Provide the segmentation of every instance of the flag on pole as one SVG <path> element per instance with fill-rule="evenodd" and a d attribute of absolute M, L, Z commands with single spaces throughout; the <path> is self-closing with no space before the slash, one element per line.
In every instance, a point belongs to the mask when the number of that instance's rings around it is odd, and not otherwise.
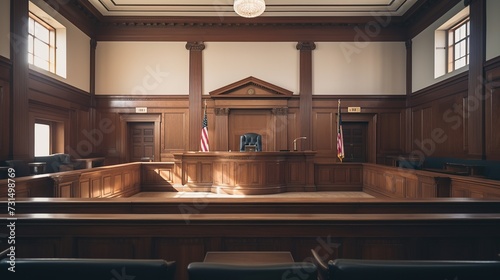
<path fill-rule="evenodd" d="M 341 163 L 344 157 L 344 145 L 343 140 L 342 121 L 341 117 L 340 98 L 338 101 L 338 106 L 337 125 L 337 155 Z"/>
<path fill-rule="evenodd" d="M 209 150 L 209 146 L 208 127 L 208 123 L 206 111 L 207 106 L 205 101 L 204 115 L 202 123 L 201 140 L 201 151 L 204 152 L 208 152 Z"/>

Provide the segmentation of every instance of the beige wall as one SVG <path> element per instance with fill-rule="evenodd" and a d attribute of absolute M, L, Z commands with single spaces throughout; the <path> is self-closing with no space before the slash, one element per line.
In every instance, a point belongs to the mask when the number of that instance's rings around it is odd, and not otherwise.
<path fill-rule="evenodd" d="M 204 94 L 208 94 L 211 91 L 251 76 L 279 86 L 298 94 L 299 88 L 299 52 L 296 48 L 297 42 L 207 42 L 206 48 L 203 52 Z"/>
<path fill-rule="evenodd" d="M 61 81 L 80 89 L 88 92 L 90 88 L 90 38 L 83 32 L 56 11 L 41 0 L 34 1 L 31 1 L 66 28 L 66 78 L 34 67 L 30 67 L 34 70 L 37 71 Z"/>
<path fill-rule="evenodd" d="M 0 56 L 7 57 L 5 58 L 10 58 L 10 43 L 9 45 L 10 39 L 10 0 L 0 0 L 0 52 Z"/>
<path fill-rule="evenodd" d="M 453 76 L 468 70 L 468 66 L 462 68 L 434 79 L 435 68 L 434 65 L 434 51 L 435 47 L 434 45 L 435 31 L 442 25 L 463 9 L 465 8 L 462 1 L 423 31 L 412 39 L 412 91 L 414 92 L 429 86 Z"/>
<path fill-rule="evenodd" d="M 96 94 L 105 95 L 186 95 L 189 93 L 189 51 L 185 48 L 186 42 L 98 42 L 96 53 Z"/>
<path fill-rule="evenodd" d="M 391 95 L 406 94 L 405 86 L 406 74 L 406 50 L 404 42 L 372 42 L 360 44 L 343 42 L 338 43 L 317 43 L 317 48 L 313 52 L 313 92 L 318 95 L 325 94 L 343 94 L 354 95 L 358 94 L 371 95 Z"/>
<path fill-rule="evenodd" d="M 488 60 L 500 56 L 500 29 L 499 31 L 500 23 L 500 0 L 487 0 L 486 4 L 487 6 L 487 23 L 486 38 L 487 36 L 486 43 L 486 60 Z"/>

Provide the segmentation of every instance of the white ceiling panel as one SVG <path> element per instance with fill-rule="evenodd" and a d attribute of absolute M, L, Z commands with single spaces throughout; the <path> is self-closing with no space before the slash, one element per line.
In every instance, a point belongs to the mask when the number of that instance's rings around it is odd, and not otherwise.
<path fill-rule="evenodd" d="M 262 16 L 335 16 L 371 16 L 375 15 L 396 16 L 401 16 L 418 0 L 305 0 L 266 0 L 266 10 Z M 226 16 L 237 16 L 232 7 L 233 0 L 147 0 L 143 1 L 135 0 L 89 0 L 90 3 L 105 16 L 213 16 L 217 17 Z"/>

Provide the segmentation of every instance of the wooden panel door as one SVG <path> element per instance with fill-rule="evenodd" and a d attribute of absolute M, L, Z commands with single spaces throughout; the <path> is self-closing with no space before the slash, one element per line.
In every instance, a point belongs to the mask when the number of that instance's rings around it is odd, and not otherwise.
<path fill-rule="evenodd" d="M 357 123 L 343 122 L 344 152 L 345 156 L 344 161 L 353 162 L 366 162 L 367 156 L 367 131 L 368 123 Z"/>
<path fill-rule="evenodd" d="M 140 161 L 145 158 L 150 158 L 152 161 L 154 158 L 154 123 L 148 123 L 134 122 L 129 124 L 129 159 L 131 162 Z"/>

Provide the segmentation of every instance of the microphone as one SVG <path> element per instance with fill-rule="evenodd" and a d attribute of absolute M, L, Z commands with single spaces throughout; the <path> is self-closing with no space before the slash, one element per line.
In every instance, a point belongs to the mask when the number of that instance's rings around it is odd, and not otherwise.
<path fill-rule="evenodd" d="M 293 151 L 297 151 L 297 140 L 302 139 L 307 139 L 307 137 L 303 136 L 301 137 L 299 137 L 293 140 Z"/>

